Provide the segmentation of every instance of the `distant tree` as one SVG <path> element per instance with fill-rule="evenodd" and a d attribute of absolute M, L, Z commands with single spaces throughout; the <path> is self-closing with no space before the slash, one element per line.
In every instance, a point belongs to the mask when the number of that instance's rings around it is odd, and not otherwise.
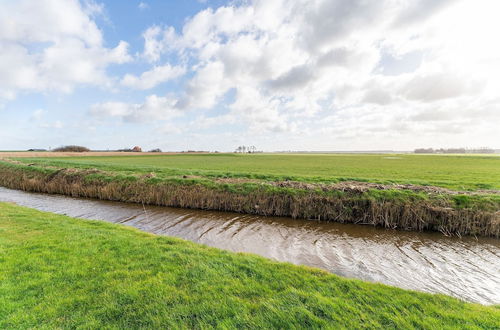
<path fill-rule="evenodd" d="M 67 146 L 63 146 L 53 149 L 54 152 L 87 152 L 91 150 L 87 148 L 86 147 L 73 145 L 69 145 Z"/>
<path fill-rule="evenodd" d="M 414 153 L 433 153 L 435 152 L 434 149 L 430 148 L 419 148 L 414 150 Z"/>
<path fill-rule="evenodd" d="M 154 149 L 153 149 L 148 152 L 157 153 L 162 152 L 162 150 L 158 148 Z"/>

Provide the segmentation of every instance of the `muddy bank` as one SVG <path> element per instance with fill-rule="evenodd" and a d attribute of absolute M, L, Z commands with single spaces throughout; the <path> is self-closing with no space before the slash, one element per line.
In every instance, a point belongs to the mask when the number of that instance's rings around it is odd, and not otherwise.
<path fill-rule="evenodd" d="M 387 228 L 421 231 L 438 231 L 447 235 L 470 235 L 500 237 L 500 212 L 496 210 L 483 210 L 475 208 L 454 208 L 445 195 L 436 196 L 411 194 L 412 190 L 391 190 L 389 194 L 384 194 L 385 190 L 369 189 L 334 189 L 327 190 L 290 187 L 290 183 L 262 183 L 220 184 L 216 182 L 206 181 L 199 182 L 193 179 L 157 179 L 154 174 L 139 177 L 114 175 L 110 173 L 94 170 L 43 168 L 6 163 L 0 163 L 0 185 L 10 188 L 33 192 L 55 193 L 76 197 L 87 197 L 105 200 L 141 203 L 151 205 L 166 206 L 236 212 L 267 216 L 277 216 L 379 226 Z"/>

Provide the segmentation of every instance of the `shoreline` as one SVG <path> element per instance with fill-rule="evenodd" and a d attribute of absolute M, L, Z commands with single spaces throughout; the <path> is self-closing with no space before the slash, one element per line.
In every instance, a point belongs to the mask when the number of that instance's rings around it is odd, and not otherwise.
<path fill-rule="evenodd" d="M 290 182 L 251 182 L 239 180 L 200 180 L 186 176 L 178 178 L 163 179 L 155 177 L 154 173 L 138 176 L 126 176 L 94 169 L 58 168 L 43 167 L 3 161 L 0 165 L 0 185 L 9 188 L 32 192 L 59 194 L 75 197 L 85 197 L 105 200 L 140 203 L 151 205 L 234 212 L 268 216 L 281 216 L 300 219 L 371 225 L 387 228 L 417 231 L 437 231 L 449 236 L 473 235 L 478 236 L 500 237 L 500 211 L 493 206 L 484 206 L 481 193 L 477 192 L 467 195 L 466 192 L 453 194 L 439 188 L 434 192 L 433 188 L 425 187 L 423 191 L 411 186 L 403 186 L 391 190 L 389 186 L 361 183 L 345 182 L 337 185 L 327 186 Z M 473 199 L 474 203 L 470 205 L 460 205 L 463 196 Z"/>

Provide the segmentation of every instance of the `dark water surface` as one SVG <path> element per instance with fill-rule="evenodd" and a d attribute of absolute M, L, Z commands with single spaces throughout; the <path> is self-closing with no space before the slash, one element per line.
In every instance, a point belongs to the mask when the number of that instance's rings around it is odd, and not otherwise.
<path fill-rule="evenodd" d="M 421 233 L 387 230 L 364 226 L 257 216 L 232 213 L 149 206 L 125 203 L 73 198 L 56 195 L 29 193 L 0 187 L 0 201 L 8 201 L 36 209 L 82 218 L 101 220 L 128 225 L 151 233 L 178 237 L 215 247 L 238 252 L 250 252 L 276 260 L 317 267 L 342 276 L 387 284 L 403 288 L 451 295 L 468 301 L 490 304 L 500 304 L 500 240 L 484 238 L 449 238 L 437 233 Z"/>

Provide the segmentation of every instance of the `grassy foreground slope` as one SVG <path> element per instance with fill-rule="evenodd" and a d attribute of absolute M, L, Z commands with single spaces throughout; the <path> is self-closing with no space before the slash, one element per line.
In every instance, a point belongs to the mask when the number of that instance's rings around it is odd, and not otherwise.
<path fill-rule="evenodd" d="M 198 175 L 212 177 L 235 177 L 280 180 L 286 179 L 309 182 L 333 182 L 349 180 L 364 181 L 379 183 L 407 183 L 423 185 L 431 185 L 459 190 L 495 189 L 500 191 L 500 157 L 493 155 L 484 156 L 474 155 L 423 155 L 405 154 L 401 155 L 385 154 L 272 154 L 176 154 L 178 155 L 144 156 L 136 156 L 41 158 L 20 158 L 19 160 L 31 163 L 51 165 L 59 167 L 89 167 L 109 171 L 128 173 L 141 173 L 154 172 L 159 176 Z"/>
<path fill-rule="evenodd" d="M 122 328 L 157 327 L 182 328 L 218 327 L 223 328 L 291 327 L 375 328 L 500 328 L 500 308 L 465 303 L 442 295 L 431 295 L 353 280 L 344 279 L 319 270 L 274 262 L 256 256 L 231 253 L 173 238 L 156 236 L 118 225 L 103 222 L 82 220 L 41 212 L 0 202 L 0 328 L 57 327 Z"/>

